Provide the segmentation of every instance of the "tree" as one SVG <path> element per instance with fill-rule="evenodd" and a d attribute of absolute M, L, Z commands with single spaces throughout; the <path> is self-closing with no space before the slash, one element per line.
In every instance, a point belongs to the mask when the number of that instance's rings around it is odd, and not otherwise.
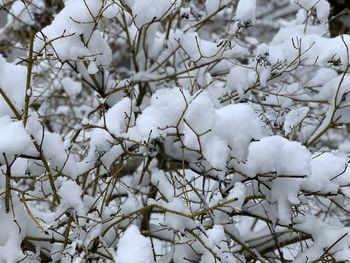
<path fill-rule="evenodd" d="M 350 179 L 349 156 L 350 150 L 349 129 L 350 115 L 349 34 L 330 38 L 329 27 L 330 3 L 324 0 L 267 1 L 243 0 L 239 1 L 223 0 L 190 1 L 170 0 L 65 0 L 59 1 L 37 0 L 2 0 L 0 16 L 0 176 L 0 259 L 4 262 L 114 262 L 123 263 L 176 262 L 347 262 L 350 257 L 349 215 Z"/>

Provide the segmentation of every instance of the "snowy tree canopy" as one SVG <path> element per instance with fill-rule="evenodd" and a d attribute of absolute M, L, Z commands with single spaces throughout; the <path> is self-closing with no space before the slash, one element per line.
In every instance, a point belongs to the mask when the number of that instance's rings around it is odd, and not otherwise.
<path fill-rule="evenodd" d="M 0 262 L 44 262 L 191 263 L 288 262 L 305 263 L 350 261 L 350 167 L 350 35 L 330 36 L 329 27 L 334 19 L 330 3 L 326 0 L 263 1 L 257 0 L 0 0 Z"/>

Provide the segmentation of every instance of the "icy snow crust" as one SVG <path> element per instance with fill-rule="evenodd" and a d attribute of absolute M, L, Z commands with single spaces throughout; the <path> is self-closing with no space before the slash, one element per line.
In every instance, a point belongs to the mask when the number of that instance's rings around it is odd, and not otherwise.
<path fill-rule="evenodd" d="M 63 8 L 49 25 L 35 35 L 34 54 L 44 54 L 59 60 L 58 68 L 68 69 L 65 63 L 73 61 L 78 74 L 74 77 L 67 74 L 54 84 L 71 99 L 86 96 L 82 108 L 73 114 L 78 120 L 70 132 L 55 126 L 50 130 L 42 127 L 45 103 L 37 111 L 30 109 L 28 120 L 24 120 L 27 67 L 8 62 L 0 54 L 0 165 L 0 189 L 2 193 L 0 203 L 0 262 L 16 262 L 30 255 L 26 262 L 35 262 L 40 256 L 40 249 L 51 252 L 53 260 L 82 262 L 87 251 L 119 263 L 184 262 L 243 262 L 252 258 L 265 263 L 265 250 L 275 246 L 271 231 L 283 244 L 299 237 L 310 241 L 302 251 L 296 244 L 294 253 L 283 250 L 294 262 L 315 262 L 329 255 L 337 261 L 350 259 L 350 243 L 349 228 L 343 216 L 326 217 L 335 204 L 346 210 L 349 196 L 350 172 L 348 165 L 349 141 L 343 142 L 339 151 L 317 150 L 313 147 L 327 130 L 350 122 L 349 104 L 350 100 L 349 52 L 350 36 L 346 35 L 331 39 L 326 36 L 326 23 L 330 7 L 328 1 L 290 1 L 302 8 L 294 20 L 284 25 L 269 43 L 261 44 L 255 39 L 247 39 L 246 45 L 252 44 L 253 53 L 242 43 L 233 41 L 236 32 L 243 31 L 257 23 L 255 0 L 240 0 L 234 12 L 234 21 L 229 30 L 230 37 L 220 44 L 196 31 L 198 20 L 218 15 L 223 8 L 233 13 L 229 0 L 207 0 L 201 13 L 194 6 L 182 7 L 180 1 L 158 0 L 101 1 L 97 0 L 65 0 Z M 134 58 L 140 67 L 130 69 L 130 77 L 114 80 L 109 70 L 112 60 L 111 42 L 95 24 L 97 17 L 118 20 L 128 31 L 122 37 L 133 43 L 140 39 L 143 49 Z M 182 15 L 199 19 L 177 27 L 172 24 L 167 32 L 163 27 L 171 17 L 181 11 Z M 169 245 L 163 258 L 154 253 L 155 239 L 164 240 Z M 30 173 L 42 178 L 22 193 L 20 180 L 30 178 Z M 11 8 L 24 20 L 31 19 L 19 0 Z M 262 99 L 265 105 L 284 109 L 283 115 L 276 117 L 274 111 L 267 111 L 253 99 Z M 314 10 L 319 24 L 304 26 L 305 16 Z M 187 62 L 159 68 L 173 53 L 175 60 Z M 87 97 L 84 89 L 97 83 L 105 90 L 92 90 Z M 148 83 L 149 93 L 139 102 L 143 82 Z M 37 251 L 22 251 L 24 242 L 31 242 Z M 309 78 L 297 70 L 300 65 L 306 71 L 316 65 Z M 30 197 L 41 199 L 50 204 L 24 201 Z M 289 71 L 300 75 L 300 81 L 288 78 Z M 230 93 L 237 95 L 234 101 L 221 99 Z M 145 223 L 143 219 L 153 212 L 158 216 Z M 69 107 L 60 107 L 59 114 L 69 113 Z M 240 65 L 239 55 L 248 61 L 248 65 Z M 178 80 L 164 82 L 170 74 Z M 33 69 L 48 66 L 43 61 Z M 214 78 L 221 72 L 226 72 L 220 80 Z M 280 132 L 271 124 L 273 119 Z M 260 90 L 265 94 L 255 98 Z M 213 68 L 207 66 L 218 60 Z M 312 119 L 315 114 L 324 117 Z M 331 63 L 340 64 L 332 69 Z"/>

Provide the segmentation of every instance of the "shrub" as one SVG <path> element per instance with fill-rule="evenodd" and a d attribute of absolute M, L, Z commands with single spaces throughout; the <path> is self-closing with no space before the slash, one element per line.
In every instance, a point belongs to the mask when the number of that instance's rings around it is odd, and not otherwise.
<path fill-rule="evenodd" d="M 342 262 L 350 259 L 349 215 L 350 171 L 348 167 L 350 148 L 349 131 L 350 113 L 349 36 L 344 34 L 330 39 L 328 29 L 330 4 L 325 0 L 266 1 L 242 0 L 64 0 L 1 0 L 0 37 L 1 46 L 0 67 L 0 258 L 2 262 L 108 262 L 131 263 L 168 262 Z"/>

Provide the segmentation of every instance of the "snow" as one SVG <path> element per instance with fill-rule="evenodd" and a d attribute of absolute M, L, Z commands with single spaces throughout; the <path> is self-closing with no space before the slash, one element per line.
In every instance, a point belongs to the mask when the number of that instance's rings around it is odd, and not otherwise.
<path fill-rule="evenodd" d="M 92 75 L 97 73 L 98 72 L 98 68 L 96 63 L 93 61 L 89 63 L 88 69 L 88 73 Z"/>
<path fill-rule="evenodd" d="M 179 40 L 179 43 L 189 57 L 194 61 L 198 63 L 205 63 L 209 61 L 213 61 L 219 57 L 220 57 L 222 51 L 220 49 L 216 43 L 199 38 L 201 37 L 195 32 L 187 32 L 185 33 L 179 30 L 176 30 L 174 36 L 174 38 Z"/>
<path fill-rule="evenodd" d="M 305 260 L 316 260 L 325 253 L 323 252 L 328 250 L 336 261 L 340 261 L 347 260 L 350 254 L 349 248 L 350 240 L 348 234 L 350 229 L 346 227 L 334 225 L 329 225 L 314 217 L 309 216 L 304 218 L 303 222 L 300 225 L 301 230 L 307 230 L 312 236 L 314 241 L 312 246 L 304 252 L 299 255 L 295 261 L 297 263 L 305 262 Z"/>
<path fill-rule="evenodd" d="M 315 32 L 309 32 L 309 34 L 305 34 L 302 26 L 296 26 L 298 27 L 293 27 L 282 30 L 275 36 L 269 49 L 270 51 L 270 58 L 271 64 L 275 64 L 278 61 L 291 61 L 299 56 L 299 52 L 302 53 L 300 57 L 306 65 L 312 65 L 316 59 L 321 64 L 326 64 L 333 59 L 339 58 L 343 68 L 344 66 L 345 68 L 349 59 L 349 55 L 346 50 L 344 43 L 350 43 L 350 36 L 346 35 L 333 38 L 327 38 L 322 36 L 325 32 L 319 30 Z M 300 43 L 299 47 L 294 49 L 293 43 Z M 311 26 L 308 30 L 312 30 Z"/>
<path fill-rule="evenodd" d="M 203 149 L 204 156 L 214 168 L 224 169 L 229 151 L 228 146 L 230 147 L 232 156 L 240 160 L 246 159 L 247 150 L 251 140 L 261 138 L 262 134 L 262 125 L 251 108 L 245 104 L 229 105 L 216 110 L 214 104 L 211 100 L 209 94 L 205 91 L 193 96 L 192 101 L 185 91 L 181 92 L 178 88 L 173 89 L 160 89 L 151 98 L 150 104 L 136 120 L 136 127 L 141 136 L 146 139 L 165 135 L 179 125 L 184 134 L 184 144 L 191 149 L 197 150 Z M 226 129 L 227 123 L 230 123 L 234 129 Z M 184 121 L 180 120 L 184 112 Z"/>
<path fill-rule="evenodd" d="M 339 151 L 341 151 L 345 153 L 348 153 L 349 155 L 350 151 L 350 140 L 346 140 L 342 142 L 339 146 Z"/>
<path fill-rule="evenodd" d="M 221 170 L 225 170 L 226 163 L 228 159 L 230 151 L 226 142 L 222 139 L 216 135 L 211 135 L 203 148 L 203 154 L 207 161 L 215 168 L 217 168 Z"/>
<path fill-rule="evenodd" d="M 110 0 L 105 3 L 105 5 L 106 7 L 103 13 L 103 16 L 109 19 L 110 19 L 117 16 L 120 12 L 121 11 L 117 3 L 116 3 L 111 0 Z"/>
<path fill-rule="evenodd" d="M 82 193 L 82 189 L 75 182 L 70 180 L 65 180 L 67 181 L 63 181 L 61 186 L 59 189 L 59 193 L 62 198 L 60 206 L 63 212 L 64 211 L 69 208 L 73 208 L 82 213 L 83 212 L 83 208 L 82 197 L 81 198 Z"/>
<path fill-rule="evenodd" d="M 131 224 L 124 233 L 118 242 L 116 260 L 120 263 L 153 263 L 153 256 L 151 244 L 150 240 L 142 235 L 139 230 L 137 226 Z"/>
<path fill-rule="evenodd" d="M 254 112 L 250 106 L 242 103 L 243 104 L 230 105 L 223 107 L 220 109 L 216 110 L 217 117 L 216 118 L 215 126 L 213 130 L 217 135 L 229 145 L 231 149 L 231 153 L 233 157 L 239 160 L 244 160 L 248 154 L 247 150 L 250 143 L 253 139 L 257 140 L 262 137 L 262 125 L 256 116 Z M 226 128 L 229 124 L 231 128 Z"/>
<path fill-rule="evenodd" d="M 134 21 L 137 27 L 140 28 L 144 25 L 154 20 L 152 19 L 157 19 L 164 18 L 164 16 L 168 15 L 179 3 L 178 1 L 168 0 L 135 0 L 132 6 L 132 12 L 134 17 L 135 17 Z M 147 12 L 144 11 L 147 10 Z"/>
<path fill-rule="evenodd" d="M 256 17 L 256 0 L 240 0 L 238 3 L 236 13 L 236 17 L 240 24 L 245 25 L 245 24 L 254 25 L 255 23 Z"/>
<path fill-rule="evenodd" d="M 305 183 L 305 187 L 311 191 L 319 191 L 327 193 L 331 192 L 336 193 L 338 189 L 339 185 L 345 185 L 349 183 L 350 171 L 348 167 L 347 160 L 345 157 L 340 156 L 330 153 L 322 153 L 312 159 L 311 163 L 312 171 L 309 182 Z"/>
<path fill-rule="evenodd" d="M 249 147 L 249 151 L 246 168 L 249 175 L 254 176 L 258 174 L 272 173 L 276 172 L 277 176 L 283 175 L 288 176 L 308 176 L 311 172 L 311 154 L 307 148 L 298 142 L 288 140 L 280 136 L 263 137 L 260 141 L 251 143 Z"/>
<path fill-rule="evenodd" d="M 330 13 L 330 5 L 328 1 L 326 0 L 321 0 L 317 2 L 316 6 L 317 18 L 322 21 L 327 21 L 328 18 Z"/>
<path fill-rule="evenodd" d="M 17 195 L 12 195 L 12 206 L 13 210 L 6 214 L 5 208 L 5 204 L 4 199 L 1 199 L 0 204 L 0 220 L 2 226 L 0 230 L 0 261 L 5 262 L 14 263 L 22 260 L 26 256 L 23 252 L 22 246 L 22 242 L 26 236 L 35 236 L 40 237 L 44 236 L 44 235 L 37 226 L 32 224 L 32 220 L 26 212 L 25 208 Z"/>
<path fill-rule="evenodd" d="M 322 21 L 327 21 L 330 11 L 330 5 L 328 1 L 326 0 L 294 0 L 295 3 L 299 5 L 301 7 L 306 10 L 311 10 L 312 8 L 316 8 L 317 16 L 318 19 Z"/>
<path fill-rule="evenodd" d="M 178 89 L 180 88 L 172 88 L 160 89 L 155 92 L 151 98 L 150 102 L 150 106 L 143 110 L 142 114 L 137 118 L 136 122 L 136 126 L 138 131 L 143 138 L 155 138 L 170 131 L 172 129 L 165 129 L 168 127 L 174 127 L 179 122 L 180 118 L 184 111 L 187 103 L 187 99 L 189 96 L 188 91 Z"/>
<path fill-rule="evenodd" d="M 102 127 L 105 121 L 106 127 L 110 133 L 116 136 L 120 135 L 126 130 L 129 119 L 132 124 L 134 118 L 133 116 L 132 107 L 132 103 L 130 99 L 128 98 L 123 98 L 122 100 L 117 103 L 111 108 L 106 112 L 105 119 L 101 119 L 98 125 Z"/>
<path fill-rule="evenodd" d="M 269 58 L 270 53 L 268 45 L 267 46 L 265 43 L 261 44 L 257 47 L 257 53 L 256 62 L 257 60 L 256 70 L 258 74 L 261 87 L 262 86 L 266 86 L 268 81 L 271 76 L 271 68 Z"/>
<path fill-rule="evenodd" d="M 30 25 L 34 24 L 33 23 L 30 12 L 29 13 L 28 8 L 22 1 L 18 0 L 15 0 L 11 6 L 7 18 L 7 25 L 5 25 L 5 27 L 10 26 L 8 25 L 12 24 L 14 29 L 17 30 L 21 28 L 21 23 L 22 21 Z M 42 6 L 43 5 L 39 1 L 35 1 L 38 7 Z"/>
<path fill-rule="evenodd" d="M 162 195 L 164 195 L 167 200 L 171 202 L 175 195 L 176 197 L 176 186 L 174 186 L 172 181 L 168 178 L 170 178 L 169 174 L 167 174 L 162 171 L 156 171 L 152 173 L 151 181 L 154 186 L 158 186 L 157 187 Z"/>
<path fill-rule="evenodd" d="M 21 248 L 21 243 L 23 238 L 23 234 L 21 235 L 18 234 L 18 227 L 9 213 L 5 213 L 3 209 L 0 213 L 0 218 L 2 226 L 2 229 L 0 237 L 0 259 L 4 262 L 13 263 L 17 262 L 23 258 L 24 254 Z M 1 205 L 3 208 L 3 201 Z"/>
<path fill-rule="evenodd" d="M 96 154 L 100 154 L 104 153 L 112 148 L 111 141 L 113 141 L 112 135 L 117 137 L 122 135 L 125 131 L 127 127 L 128 122 L 133 123 L 133 112 L 131 111 L 132 103 L 129 98 L 124 98 L 107 111 L 104 117 L 99 120 L 97 124 L 98 128 L 93 129 L 91 134 L 90 147 L 89 153 L 87 159 L 89 161 L 95 158 Z"/>
<path fill-rule="evenodd" d="M 320 2 L 317 0 L 291 0 L 292 3 L 293 1 L 297 4 L 301 6 L 303 8 L 307 10 L 309 10 L 314 7 L 316 7 L 314 6 L 318 3 L 316 2 Z"/>
<path fill-rule="evenodd" d="M 255 76 L 255 72 L 253 72 L 247 68 L 243 66 L 233 66 L 230 70 L 230 72 L 227 77 L 227 85 L 230 89 L 238 91 L 237 92 L 242 100 L 245 96 L 245 92 L 254 81 L 254 79 L 252 79 L 252 72 Z"/>
<path fill-rule="evenodd" d="M 59 134 L 55 133 L 45 132 L 43 136 L 44 140 L 43 139 L 42 145 L 44 146 L 43 150 L 45 157 L 50 163 L 50 165 L 54 170 L 63 172 L 65 174 L 69 174 L 74 180 L 79 173 L 78 165 L 72 156 L 67 155 L 67 150 Z"/>
<path fill-rule="evenodd" d="M 186 111 L 184 118 L 190 127 L 186 126 L 184 131 L 186 135 L 190 134 L 193 129 L 197 134 L 203 134 L 207 132 L 212 128 L 215 122 L 215 114 L 214 103 L 211 101 L 210 96 L 207 91 L 203 91 L 198 94 L 195 94 L 193 100 L 189 102 L 189 105 Z M 186 136 L 185 141 L 186 143 Z"/>
<path fill-rule="evenodd" d="M 58 14 L 50 25 L 46 27 L 38 34 L 34 44 L 34 51 L 38 52 L 45 47 L 44 44 L 43 37 L 47 41 L 52 40 L 51 44 L 54 49 L 54 53 L 62 60 L 76 60 L 82 57 L 87 57 L 91 60 L 96 59 L 96 64 L 108 65 L 111 60 L 111 55 L 110 50 L 101 35 L 98 31 L 93 31 L 92 15 L 98 14 L 102 7 L 101 1 L 91 0 L 81 1 L 69 0 L 65 2 L 65 6 L 62 11 Z M 87 45 L 81 40 L 80 35 L 90 38 Z M 97 73 L 96 67 L 90 69 L 91 74 Z"/>
<path fill-rule="evenodd" d="M 283 224 L 290 224 L 292 216 L 291 214 L 292 210 L 292 206 L 297 206 L 300 202 L 298 197 L 302 182 L 300 180 L 281 178 L 277 178 L 279 179 L 274 180 L 271 188 L 271 199 L 275 202 L 277 202 L 277 214 L 279 221 Z"/>
<path fill-rule="evenodd" d="M 191 214 L 188 208 L 181 199 L 182 198 L 176 197 L 178 198 L 175 198 L 170 202 L 166 204 L 166 208 L 170 209 L 176 212 L 166 212 L 164 218 L 164 223 L 173 229 L 182 233 L 186 233 L 185 232 L 186 229 L 190 230 L 194 228 L 195 227 L 195 223 L 189 218 L 175 213 L 178 212 L 182 214 L 190 215 Z"/>
<path fill-rule="evenodd" d="M 80 82 L 74 80 L 68 77 L 66 77 L 61 80 L 64 90 L 68 96 L 75 96 L 79 94 L 82 90 L 82 86 Z"/>
<path fill-rule="evenodd" d="M 291 111 L 287 113 L 283 126 L 283 131 L 284 129 L 285 134 L 289 134 L 292 130 L 304 120 L 310 110 L 309 107 L 303 107 L 296 109 L 292 109 Z"/>
<path fill-rule="evenodd" d="M 244 202 L 246 196 L 245 195 L 246 192 L 245 185 L 240 182 L 236 182 L 233 189 L 230 192 L 227 198 L 228 200 L 233 199 L 237 199 L 236 201 L 229 205 L 231 206 L 236 210 L 242 209 L 241 208 Z"/>
<path fill-rule="evenodd" d="M 325 0 L 238 1 L 222 0 L 191 1 L 159 0 L 66 0 L 48 11 L 44 0 L 16 1 L 6 4 L 15 17 L 0 11 L 1 42 L 6 43 L 0 56 L 0 216 L 0 262 L 39 262 L 44 261 L 83 262 L 98 256 L 99 260 L 126 263 L 174 262 L 231 263 L 250 261 L 268 262 L 273 257 L 276 261 L 301 262 L 323 260 L 325 254 L 338 262 L 350 259 L 350 239 L 347 225 L 350 191 L 350 171 L 349 164 L 350 142 L 348 138 L 350 118 L 349 35 L 330 37 L 329 28 L 330 3 Z M 28 68 L 28 32 L 34 25 L 38 30 L 35 38 L 30 90 L 26 90 Z M 300 244 L 298 237 L 305 239 L 307 247 Z M 28 117 L 23 113 L 28 102 L 29 97 Z M 276 243 L 286 245 L 276 250 Z"/>
<path fill-rule="evenodd" d="M 207 91 L 204 91 L 194 96 L 194 100 L 190 101 L 184 117 L 186 123 L 184 126 L 183 131 L 185 135 L 184 140 L 185 145 L 193 149 L 200 149 L 199 141 L 203 147 L 208 139 L 209 133 L 213 127 L 215 122 L 215 111 L 213 102 L 211 100 Z"/>
<path fill-rule="evenodd" d="M 207 240 L 206 245 L 210 246 L 210 247 L 215 253 L 217 255 L 221 258 L 221 262 L 229 263 L 230 262 L 236 262 L 236 260 L 232 254 L 227 252 L 228 250 L 228 246 L 224 227 L 221 225 L 214 225 L 212 228 L 207 230 L 205 236 L 204 233 L 202 239 Z M 215 262 L 215 257 L 204 248 L 203 249 L 203 254 L 201 258 L 201 263 L 208 263 Z"/>
<path fill-rule="evenodd" d="M 226 5 L 231 1 L 229 0 L 206 0 L 205 5 L 206 10 L 207 14 L 207 15 L 211 15 L 216 12 L 222 7 Z"/>
<path fill-rule="evenodd" d="M 6 60 L 0 54 L 0 87 L 7 97 L 11 99 L 11 101 L 20 113 L 22 109 L 24 104 L 25 89 L 26 83 L 26 67 L 11 64 L 6 62 Z M 0 116 L 8 115 L 10 116 L 14 116 L 14 114 L 9 107 L 2 96 L 0 96 Z"/>
<path fill-rule="evenodd" d="M 207 232 L 209 239 L 212 243 L 212 245 L 220 247 L 222 242 L 226 240 L 223 226 L 219 225 L 214 225 L 213 228 L 209 229 Z"/>
<path fill-rule="evenodd" d="M 1 154 L 0 158 L 0 162 L 4 162 L 4 158 L 3 154 L 5 154 L 10 163 L 15 154 L 23 154 L 27 153 L 28 149 L 31 145 L 31 140 L 29 136 L 26 132 L 21 121 L 12 122 L 8 116 L 3 116 L 5 117 L 0 117 L 0 150 Z"/>

